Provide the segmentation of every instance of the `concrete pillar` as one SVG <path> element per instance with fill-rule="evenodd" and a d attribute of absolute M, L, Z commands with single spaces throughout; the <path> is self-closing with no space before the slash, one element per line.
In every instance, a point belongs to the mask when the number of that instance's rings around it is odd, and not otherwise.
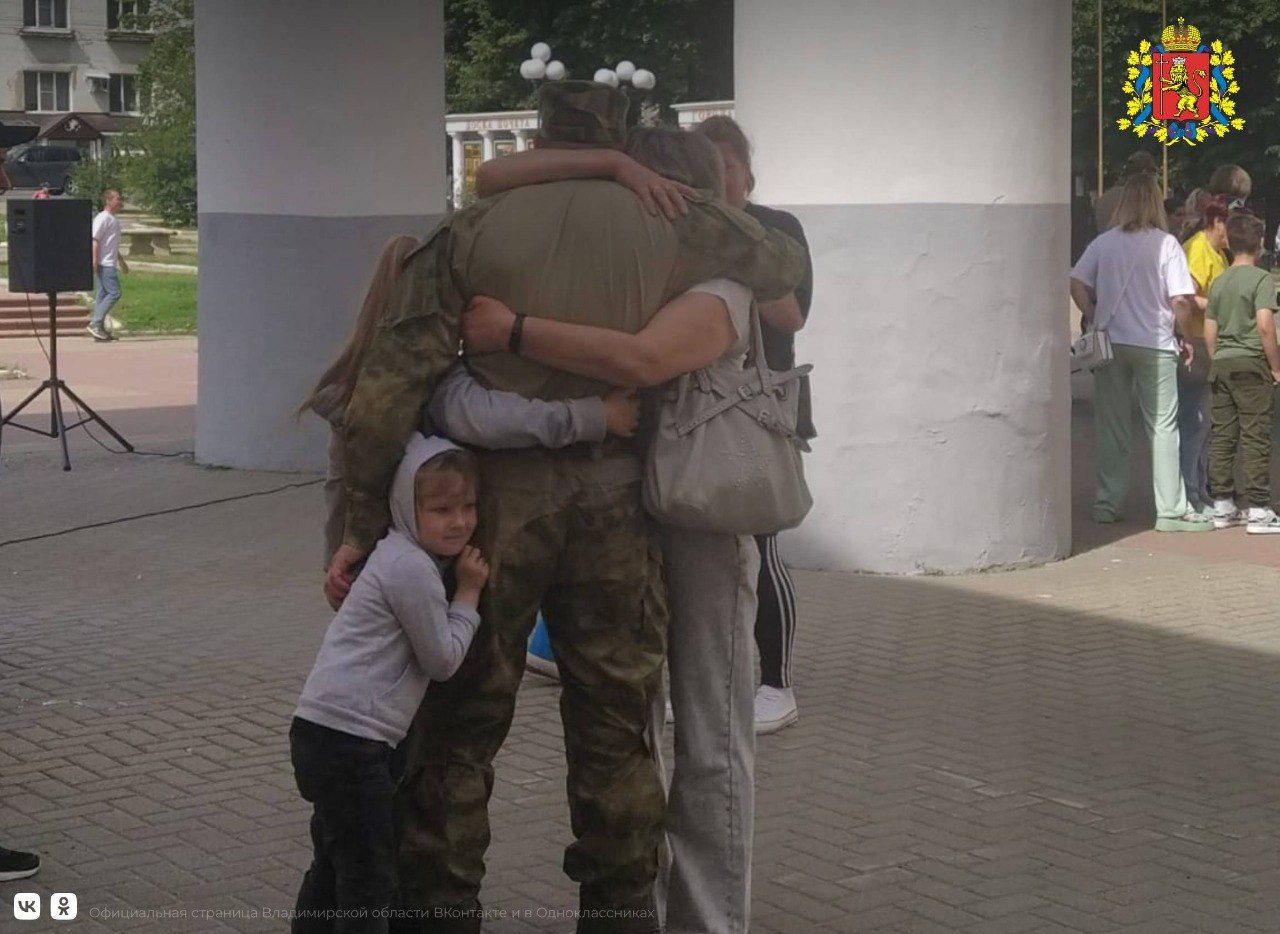
<path fill-rule="evenodd" d="M 200 256 L 199 309 L 200 346 L 196 456 L 201 463 L 282 470 L 324 467 L 328 428 L 313 416 L 295 422 L 293 411 L 350 334 L 378 251 L 395 234 L 426 235 L 446 207 L 444 154 L 438 140 L 444 125 L 442 0 L 382 0 L 372 16 L 366 3 L 342 0 L 318 4 L 304 0 L 223 0 L 196 5 Z"/>
<path fill-rule="evenodd" d="M 482 141 L 482 162 L 488 162 L 495 157 L 495 151 L 493 131 L 489 130 L 481 130 L 480 133 Z"/>
<path fill-rule="evenodd" d="M 515 152 L 523 152 L 529 148 L 529 130 L 518 129 L 514 131 L 515 141 Z"/>
<path fill-rule="evenodd" d="M 465 150 L 460 132 L 450 134 L 452 170 L 452 203 L 455 208 L 460 207 L 465 189 Z"/>
<path fill-rule="evenodd" d="M 816 364 L 813 383 L 818 438 L 806 465 L 817 505 L 800 531 L 786 536 L 788 556 L 802 566 L 894 573 L 951 572 L 1047 561 L 1065 556 L 1070 548 L 1070 399 L 1067 364 L 1067 306 L 1071 13 L 1070 0 L 796 0 L 737 0 L 735 24 L 735 114 L 754 143 L 755 201 L 793 211 L 803 223 L 814 255 L 815 287 L 810 323 L 797 340 L 797 360 Z"/>

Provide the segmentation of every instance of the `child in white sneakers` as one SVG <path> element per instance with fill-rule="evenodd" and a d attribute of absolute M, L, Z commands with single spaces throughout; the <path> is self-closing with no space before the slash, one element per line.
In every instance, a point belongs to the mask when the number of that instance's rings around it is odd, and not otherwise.
<path fill-rule="evenodd" d="M 1246 523 L 1248 534 L 1280 534 L 1280 519 L 1270 506 L 1270 469 L 1272 416 L 1276 384 L 1280 382 L 1280 354 L 1276 330 L 1277 288 L 1271 273 L 1255 266 L 1263 247 L 1263 220 L 1244 212 L 1229 215 L 1227 222 L 1228 245 L 1234 257 L 1233 265 L 1216 279 L 1210 290 L 1206 316 L 1206 342 L 1211 357 L 1210 384 L 1212 390 L 1211 439 L 1209 461 L 1209 490 L 1214 502 L 1214 525 L 1220 529 Z M 1235 500 L 1235 469 L 1238 455 L 1246 483 L 1247 516 L 1239 509 Z"/>

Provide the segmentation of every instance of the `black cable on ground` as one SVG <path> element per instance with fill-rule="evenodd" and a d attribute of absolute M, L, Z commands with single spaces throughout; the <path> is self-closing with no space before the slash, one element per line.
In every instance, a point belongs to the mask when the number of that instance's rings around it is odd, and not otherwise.
<path fill-rule="evenodd" d="M 121 524 L 136 520 L 179 513 L 218 504 L 254 498 L 294 489 L 303 488 L 323 483 L 324 478 L 287 484 L 275 488 L 213 499 L 191 504 L 77 526 L 52 532 L 8 540 L 0 542 L 0 548 L 8 546 L 56 537 L 86 530 Z"/>

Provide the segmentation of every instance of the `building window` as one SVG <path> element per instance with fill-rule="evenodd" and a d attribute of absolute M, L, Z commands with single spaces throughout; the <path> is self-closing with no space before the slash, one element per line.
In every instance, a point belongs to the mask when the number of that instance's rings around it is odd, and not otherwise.
<path fill-rule="evenodd" d="M 49 112 L 66 112 L 70 110 L 70 75 L 66 72 L 38 71 L 26 71 L 24 75 L 24 109 L 28 111 Z"/>
<path fill-rule="evenodd" d="M 129 32 L 150 31 L 149 8 L 149 0 L 108 0 L 107 11 L 108 29 Z"/>
<path fill-rule="evenodd" d="M 67 29 L 68 26 L 67 0 L 24 0 L 24 27 Z"/>
<path fill-rule="evenodd" d="M 109 81 L 109 110 L 113 113 L 139 113 L 138 79 L 136 75 L 130 74 L 111 74 Z"/>

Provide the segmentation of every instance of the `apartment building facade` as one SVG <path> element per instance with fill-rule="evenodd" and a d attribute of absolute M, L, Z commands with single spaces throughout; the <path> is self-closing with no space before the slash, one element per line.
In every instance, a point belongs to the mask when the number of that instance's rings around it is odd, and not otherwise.
<path fill-rule="evenodd" d="M 152 36 L 148 24 L 149 0 L 0 0 L 0 122 L 33 124 L 42 127 L 36 143 L 74 144 L 95 157 L 118 135 L 140 120 L 144 92 L 138 81 L 139 66 L 148 51 Z"/>

